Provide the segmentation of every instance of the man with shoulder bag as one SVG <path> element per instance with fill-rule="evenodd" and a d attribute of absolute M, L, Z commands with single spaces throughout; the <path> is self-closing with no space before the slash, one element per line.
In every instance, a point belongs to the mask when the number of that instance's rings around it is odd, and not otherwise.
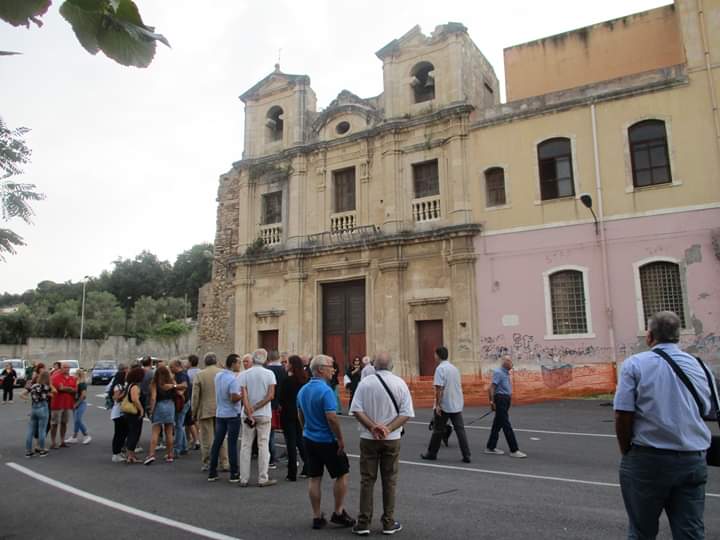
<path fill-rule="evenodd" d="M 654 314 L 648 324 L 646 343 L 651 350 L 631 356 L 623 363 L 614 401 L 616 433 L 621 453 L 620 480 L 622 494 L 629 520 L 628 538 L 640 540 L 657 538 L 659 514 L 665 509 L 674 539 L 704 539 L 704 507 L 707 476 L 706 459 L 711 443 L 711 433 L 703 418 L 716 416 L 718 404 L 714 378 L 702 361 L 681 350 L 678 345 L 682 320 L 674 313 L 665 311 Z M 709 463 L 718 466 L 711 451 Z"/>
<path fill-rule="evenodd" d="M 415 416 L 410 392 L 404 380 L 391 373 L 391 359 L 388 353 L 380 353 L 376 358 L 374 375 L 361 380 L 357 387 L 351 404 L 350 413 L 355 415 L 360 424 L 360 472 L 361 476 L 360 511 L 352 533 L 362 536 L 369 536 L 373 510 L 373 492 L 379 469 L 382 483 L 383 506 L 382 523 L 384 535 L 392 535 L 402 530 L 402 526 L 394 518 L 396 487 L 399 469 L 400 445 L 405 423 L 410 418 Z"/>

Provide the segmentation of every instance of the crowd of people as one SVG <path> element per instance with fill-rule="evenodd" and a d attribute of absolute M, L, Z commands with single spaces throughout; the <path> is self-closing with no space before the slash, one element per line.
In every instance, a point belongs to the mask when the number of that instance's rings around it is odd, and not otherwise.
<path fill-rule="evenodd" d="M 253 454 L 257 456 L 257 486 L 266 488 L 278 483 L 268 472 L 278 468 L 279 458 L 274 439 L 275 431 L 283 431 L 287 455 L 287 482 L 309 477 L 308 490 L 314 530 L 333 523 L 362 536 L 369 535 L 373 514 L 373 490 L 379 474 L 382 486 L 382 533 L 390 536 L 403 529 L 395 517 L 395 497 L 404 424 L 414 416 L 412 398 L 405 380 L 393 374 L 390 354 L 380 353 L 373 358 L 354 358 L 341 378 L 336 360 L 324 354 L 308 357 L 258 349 L 243 356 L 231 353 L 220 367 L 215 353 L 207 353 L 201 370 L 198 357 L 190 354 L 188 361 L 156 362 L 150 356 L 129 367 L 121 365 L 106 392 L 113 422 L 112 461 L 140 464 L 138 445 L 146 416 L 152 427 L 148 453 L 142 463 L 152 465 L 163 448 L 168 464 L 193 449 L 200 450 L 201 468 L 210 483 L 219 481 L 219 472 L 229 472 L 229 482 L 248 488 Z M 719 407 L 714 378 L 704 363 L 679 349 L 680 318 L 672 312 L 660 312 L 650 319 L 646 342 L 651 350 L 631 356 L 623 365 L 615 398 L 616 430 L 621 453 L 620 483 L 629 521 L 628 538 L 655 538 L 662 509 L 667 512 L 674 538 L 702 538 L 705 487 L 707 480 L 706 462 L 720 467 L 720 438 L 713 438 L 703 419 L 716 415 Z M 46 440 L 49 432 L 52 449 L 92 440 L 82 419 L 87 406 L 87 386 L 83 370 L 72 376 L 68 365 L 57 362 L 50 371 L 38 364 L 21 397 L 32 402 L 26 440 L 27 456 L 47 456 Z M 450 361 L 445 346 L 435 350 L 434 398 L 432 436 L 422 459 L 435 460 L 453 425 L 463 462 L 470 463 L 471 455 L 462 415 L 464 405 L 460 373 Z M 484 452 L 496 456 L 505 453 L 497 447 L 500 431 L 504 432 L 511 458 L 527 458 L 520 450 L 508 416 L 512 397 L 512 358 L 506 355 L 494 373 L 487 397 L 495 417 Z M 357 520 L 345 508 L 350 466 L 339 416 L 342 412 L 338 389 L 341 379 L 350 394 L 349 413 L 358 421 L 360 434 L 360 499 Z M 322 511 L 321 486 L 325 469 L 333 481 L 333 511 L 328 521 Z M 66 431 L 72 419 L 73 432 Z"/>
<path fill-rule="evenodd" d="M 49 449 L 54 450 L 65 448 L 76 443 L 88 444 L 93 441 L 83 420 L 87 407 L 87 386 L 85 370 L 79 369 L 74 376 L 70 374 L 70 365 L 56 361 L 49 371 L 43 363 L 37 363 L 30 378 L 25 385 L 21 398 L 30 402 L 31 406 L 26 438 L 26 457 L 30 458 L 34 456 L 47 457 Z M 16 381 L 16 375 L 5 368 L 4 380 Z M 72 434 L 68 436 L 68 424 L 72 424 Z M 50 446 L 46 445 L 49 434 Z"/>

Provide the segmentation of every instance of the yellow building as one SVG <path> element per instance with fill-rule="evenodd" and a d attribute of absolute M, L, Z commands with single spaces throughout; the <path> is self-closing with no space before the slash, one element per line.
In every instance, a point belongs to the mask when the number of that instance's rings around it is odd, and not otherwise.
<path fill-rule="evenodd" d="M 407 377 L 432 373 L 432 349 L 443 342 L 463 373 L 479 373 L 503 353 L 511 353 L 520 365 L 554 367 L 616 361 L 637 346 L 649 311 L 662 308 L 683 310 L 686 344 L 716 355 L 720 301 L 720 126 L 716 62 L 720 61 L 720 1 L 678 0 L 675 4 L 505 49 L 508 102 L 501 104 L 495 72 L 460 23 L 447 23 L 426 37 L 417 26 L 376 52 L 383 65 L 384 93 L 365 100 L 345 90 L 320 113 L 308 77 L 275 71 L 240 96 L 245 105 L 245 146 L 242 159 L 220 178 L 215 261 L 212 282 L 201 291 L 200 336 L 202 345 L 221 353 L 246 351 L 260 345 L 301 353 L 330 352 L 343 364 L 354 356 L 388 349 L 396 359 L 396 372 Z"/>

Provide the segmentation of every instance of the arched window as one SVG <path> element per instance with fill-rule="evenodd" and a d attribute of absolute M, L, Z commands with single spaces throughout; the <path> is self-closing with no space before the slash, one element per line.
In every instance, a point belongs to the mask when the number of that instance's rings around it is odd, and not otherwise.
<path fill-rule="evenodd" d="M 665 123 L 660 120 L 644 120 L 633 125 L 628 129 L 633 178 L 633 186 L 641 187 L 672 182 Z"/>
<path fill-rule="evenodd" d="M 504 169 L 500 167 L 493 167 L 485 170 L 486 204 L 487 207 L 502 206 L 506 204 L 506 193 Z"/>
<path fill-rule="evenodd" d="M 588 333 L 587 301 L 585 294 L 584 272 L 570 269 L 554 272 L 548 276 L 551 314 L 553 335 L 575 335 Z"/>
<path fill-rule="evenodd" d="M 571 141 L 567 138 L 553 138 L 542 142 L 538 146 L 538 160 L 541 196 L 541 200 L 548 200 L 571 196 L 575 195 L 573 174 Z"/>
<path fill-rule="evenodd" d="M 645 328 L 649 318 L 659 311 L 672 311 L 678 315 L 684 328 L 686 324 L 683 294 L 679 264 L 667 261 L 653 261 L 639 267 L 639 275 Z"/>
<path fill-rule="evenodd" d="M 431 100 L 435 98 L 435 87 L 434 66 L 428 62 L 420 62 L 411 70 L 411 85 L 413 92 L 415 103 L 418 103 Z"/>
<path fill-rule="evenodd" d="M 267 112 L 266 122 L 266 126 L 268 130 L 268 140 L 272 142 L 282 140 L 283 136 L 283 130 L 284 126 L 283 115 L 284 113 L 282 108 L 278 106 L 274 106 Z"/>

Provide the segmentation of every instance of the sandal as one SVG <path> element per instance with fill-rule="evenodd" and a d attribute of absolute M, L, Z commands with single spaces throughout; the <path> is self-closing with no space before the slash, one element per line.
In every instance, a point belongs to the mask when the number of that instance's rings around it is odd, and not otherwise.
<path fill-rule="evenodd" d="M 167 455 L 165 458 L 165 462 L 169 463 L 173 463 L 174 462 L 174 458 L 170 455 Z"/>

